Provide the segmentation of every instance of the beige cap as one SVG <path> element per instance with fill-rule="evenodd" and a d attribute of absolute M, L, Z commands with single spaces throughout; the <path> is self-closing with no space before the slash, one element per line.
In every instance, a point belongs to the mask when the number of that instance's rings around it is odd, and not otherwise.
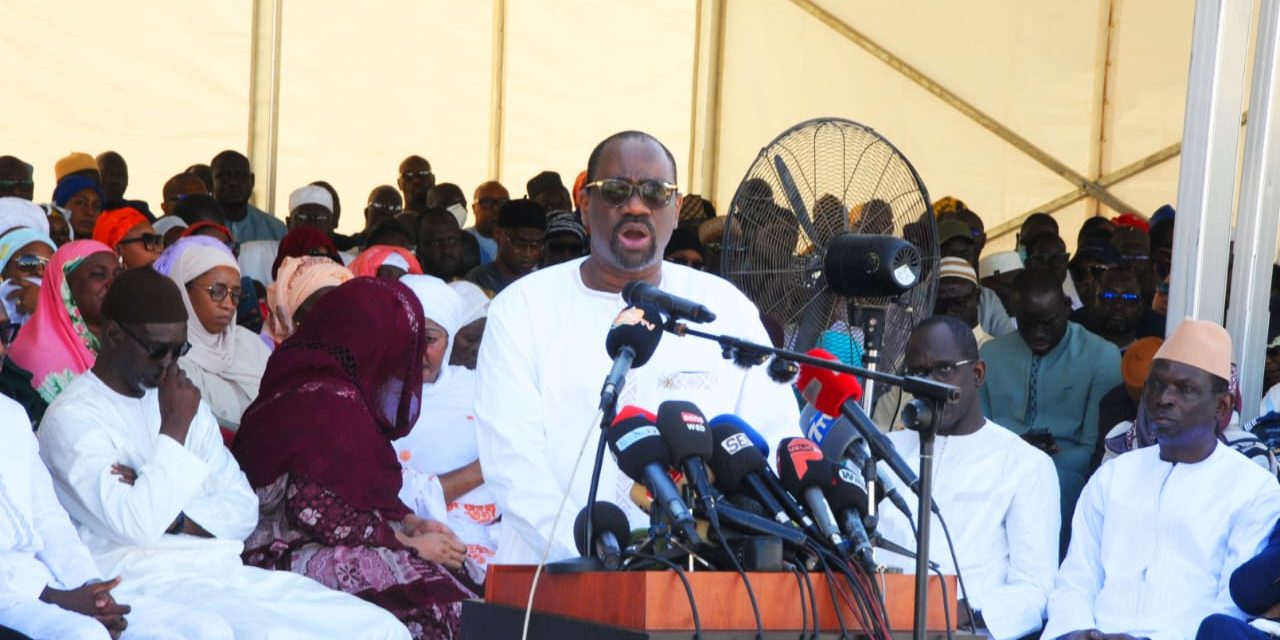
<path fill-rule="evenodd" d="M 1225 380 L 1231 380 L 1232 341 L 1227 331 L 1217 323 L 1189 318 L 1185 318 L 1168 337 L 1153 358 L 1157 360 L 1163 359 L 1185 364 L 1200 369 Z"/>

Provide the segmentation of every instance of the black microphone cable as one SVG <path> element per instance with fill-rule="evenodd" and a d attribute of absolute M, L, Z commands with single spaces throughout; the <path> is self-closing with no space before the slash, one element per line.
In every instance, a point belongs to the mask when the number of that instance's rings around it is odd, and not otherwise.
<path fill-rule="evenodd" d="M 823 550 L 823 554 L 834 564 L 849 585 L 850 591 L 847 595 L 841 589 L 841 595 L 848 598 L 850 602 L 850 608 L 857 614 L 862 625 L 874 638 L 884 638 L 889 636 L 889 627 L 884 609 L 877 606 L 882 600 L 878 597 L 873 599 L 867 590 L 876 591 L 874 583 L 867 584 L 858 578 L 858 573 L 853 569 L 840 557 Z"/>
<path fill-rule="evenodd" d="M 803 579 L 809 595 L 810 608 L 813 613 L 813 632 L 810 640 L 818 640 L 821 628 L 817 602 L 816 593 L 809 574 L 809 569 L 804 563 L 800 563 L 797 567 Z"/>
<path fill-rule="evenodd" d="M 756 640 L 763 640 L 763 627 L 760 612 L 753 588 L 747 574 L 736 556 L 730 548 L 718 525 L 715 521 L 712 525 L 716 536 L 719 540 L 722 548 L 728 556 L 734 568 L 740 576 L 746 589 L 753 613 L 756 629 Z"/>
<path fill-rule="evenodd" d="M 815 545 L 815 548 L 818 552 L 816 557 L 827 578 L 829 596 L 832 602 L 840 630 L 840 636 L 841 640 L 850 640 L 848 629 L 841 611 L 842 605 L 837 596 L 838 586 L 824 556 L 825 551 Z"/>
<path fill-rule="evenodd" d="M 956 573 L 959 589 L 967 611 L 969 615 L 970 630 L 976 633 L 977 627 L 973 610 L 967 594 L 964 580 L 960 569 L 955 550 L 949 531 L 940 509 L 935 514 L 943 530 L 945 536 Z M 950 624 L 948 621 L 948 634 L 950 637 Z M 944 605 L 946 601 L 944 590 Z M 943 587 L 945 591 L 945 581 Z"/>
<path fill-rule="evenodd" d="M 699 614 L 693 590 L 684 569 L 677 564 L 659 556 L 632 552 L 632 556 L 638 558 L 655 562 L 666 566 L 674 571 L 681 581 L 686 592 L 689 603 L 694 626 L 694 640 L 702 640 L 702 631 Z"/>
<path fill-rule="evenodd" d="M 807 640 L 808 632 L 808 603 L 806 599 L 807 593 L 805 589 L 805 585 L 800 573 L 799 569 L 796 565 L 788 563 L 790 565 L 789 569 L 796 581 L 798 591 L 800 595 L 800 604 L 802 619 L 802 624 L 799 636 L 799 640 Z"/>
<path fill-rule="evenodd" d="M 940 582 L 943 604 L 944 621 L 946 629 L 946 636 L 948 640 L 952 640 L 951 622 L 949 608 L 944 604 L 948 601 L 947 593 L 948 595 L 945 579 L 939 568 L 935 566 L 932 569 L 939 579 Z"/>

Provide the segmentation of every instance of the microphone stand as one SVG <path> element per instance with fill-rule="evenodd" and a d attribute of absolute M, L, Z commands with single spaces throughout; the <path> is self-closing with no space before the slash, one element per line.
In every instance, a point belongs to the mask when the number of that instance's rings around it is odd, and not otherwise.
<path fill-rule="evenodd" d="M 734 337 L 695 330 L 671 317 L 663 328 L 669 332 L 681 337 L 689 335 L 717 342 L 721 346 L 724 357 L 744 367 L 762 364 L 771 355 L 777 358 L 856 376 L 900 387 L 904 391 L 928 401 L 928 410 L 921 412 L 912 411 L 907 426 L 916 426 L 920 434 L 920 454 L 918 516 L 913 639 L 922 640 L 927 636 L 927 625 L 929 553 L 929 525 L 932 508 L 932 482 L 933 450 L 937 419 L 945 403 L 959 400 L 959 390 L 953 386 L 937 382 L 928 378 L 906 377 L 849 365 L 835 361 L 755 343 Z"/>

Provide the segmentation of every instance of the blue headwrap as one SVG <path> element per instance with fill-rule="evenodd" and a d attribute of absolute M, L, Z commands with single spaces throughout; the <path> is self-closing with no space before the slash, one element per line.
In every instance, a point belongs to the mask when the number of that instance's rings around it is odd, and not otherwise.
<path fill-rule="evenodd" d="M 91 179 L 83 176 L 68 176 L 63 178 L 57 185 L 54 191 L 53 198 L 54 202 L 60 207 L 65 207 L 70 198 L 83 190 L 90 189 L 97 193 L 100 199 L 104 197 L 100 185 Z"/>
<path fill-rule="evenodd" d="M 41 242 L 48 246 L 51 250 L 56 251 L 57 247 L 48 235 L 37 230 L 21 227 L 13 230 L 0 237 L 0 271 L 4 268 L 19 249 L 33 242 Z"/>

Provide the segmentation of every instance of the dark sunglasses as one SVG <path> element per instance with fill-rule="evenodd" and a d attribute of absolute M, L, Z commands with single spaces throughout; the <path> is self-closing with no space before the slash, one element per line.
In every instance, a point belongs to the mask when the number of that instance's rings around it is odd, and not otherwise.
<path fill-rule="evenodd" d="M 220 302 L 230 296 L 233 304 L 238 304 L 244 295 L 244 290 L 240 287 L 229 287 L 222 283 L 216 283 L 206 287 L 199 287 L 188 284 L 187 289 L 200 289 L 206 291 L 209 295 L 210 299 L 215 302 Z"/>
<path fill-rule="evenodd" d="M 1099 298 L 1104 302 L 1113 303 L 1121 301 L 1133 303 L 1141 300 L 1140 294 L 1130 292 L 1124 293 L 1119 293 L 1111 291 L 1104 291 L 1099 294 Z"/>
<path fill-rule="evenodd" d="M 666 261 L 671 263 L 690 267 L 699 270 L 703 270 L 706 264 L 701 260 L 691 259 L 684 257 L 677 256 L 666 258 Z"/>
<path fill-rule="evenodd" d="M 509 198 L 495 197 L 482 197 L 477 200 L 478 204 L 485 208 L 498 208 L 505 204 L 509 201 Z"/>
<path fill-rule="evenodd" d="M 432 176 L 433 172 L 429 170 L 422 170 L 424 171 L 408 172 L 402 172 L 401 177 L 406 180 L 411 180 L 415 178 L 420 178 L 425 179 Z"/>
<path fill-rule="evenodd" d="M 187 354 L 191 347 L 191 343 L 185 342 L 181 345 L 149 345 L 138 336 L 131 331 L 123 324 L 118 324 L 121 330 L 132 339 L 147 352 L 148 358 L 153 361 L 160 361 L 167 355 L 172 354 L 173 358 L 177 359 Z"/>
<path fill-rule="evenodd" d="M 12 260 L 19 270 L 31 274 L 42 274 L 49 262 L 49 258 L 44 257 L 32 254 L 18 256 Z"/>
<path fill-rule="evenodd" d="M 6 345 L 10 345 L 16 338 L 20 325 L 14 324 L 11 322 L 6 321 L 4 322 L 0 322 L 0 343 Z"/>
<path fill-rule="evenodd" d="M 373 210 L 397 214 L 403 210 L 402 206 L 400 205 L 389 203 L 375 202 L 368 205 Z"/>
<path fill-rule="evenodd" d="M 130 239 L 123 239 L 118 242 L 119 245 L 123 245 L 141 242 L 146 250 L 157 250 L 163 248 L 163 236 L 152 233 L 145 233 L 138 237 Z"/>
<path fill-rule="evenodd" d="M 610 206 L 618 207 L 623 205 L 638 191 L 645 204 L 655 208 L 664 207 L 670 204 L 677 191 L 677 185 L 654 179 L 644 180 L 635 184 L 619 178 L 608 178 L 595 181 L 584 185 L 584 189 L 597 188 L 602 199 Z"/>

